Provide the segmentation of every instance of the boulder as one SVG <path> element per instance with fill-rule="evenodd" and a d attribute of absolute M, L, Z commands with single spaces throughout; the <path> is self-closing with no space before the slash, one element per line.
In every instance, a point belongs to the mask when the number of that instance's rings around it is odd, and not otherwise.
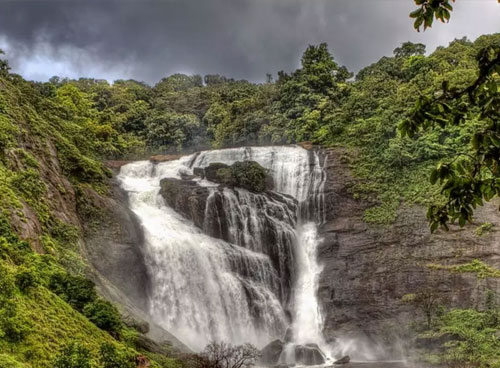
<path fill-rule="evenodd" d="M 217 172 L 221 169 L 226 169 L 230 167 L 229 165 L 222 163 L 212 163 L 204 169 L 204 175 L 207 180 L 218 183 L 219 181 L 217 176 Z"/>
<path fill-rule="evenodd" d="M 347 355 L 338 360 L 333 363 L 336 365 L 344 365 L 349 363 L 350 361 L 350 357 Z"/>
<path fill-rule="evenodd" d="M 284 343 L 278 339 L 273 341 L 267 345 L 261 350 L 260 363 L 265 366 L 276 366 L 279 362 L 280 357 L 284 347 Z"/>
<path fill-rule="evenodd" d="M 229 187 L 238 187 L 246 189 L 253 192 L 261 192 L 272 189 L 272 180 L 265 169 L 258 163 L 254 161 L 239 161 L 230 166 L 226 164 L 217 162 L 215 163 L 211 163 L 203 169 L 198 167 L 193 169 L 193 174 L 199 176 L 215 183 L 222 184 Z"/>
<path fill-rule="evenodd" d="M 315 344 L 308 344 L 304 345 L 295 345 L 295 354 L 296 364 L 309 366 L 314 365 L 320 365 L 325 363 L 325 357 L 319 347 Z"/>
<path fill-rule="evenodd" d="M 197 176 L 203 178 L 201 179 L 205 178 L 205 171 L 204 169 L 199 167 L 195 167 L 194 169 L 193 167 L 193 175 Z"/>
<path fill-rule="evenodd" d="M 183 180 L 172 178 L 165 178 L 160 181 L 160 193 L 168 205 L 176 211 L 180 213 L 185 217 L 193 221 L 196 226 L 203 228 L 205 215 L 206 201 L 209 195 L 209 190 L 205 187 L 199 186 L 195 181 L 189 180 Z"/>

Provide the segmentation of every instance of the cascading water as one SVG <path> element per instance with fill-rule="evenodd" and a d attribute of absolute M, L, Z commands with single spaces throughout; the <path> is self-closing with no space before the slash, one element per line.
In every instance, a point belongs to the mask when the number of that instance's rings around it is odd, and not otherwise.
<path fill-rule="evenodd" d="M 147 250 L 147 261 L 152 277 L 153 286 L 150 314 L 161 324 L 194 349 L 201 349 L 212 340 L 222 340 L 234 343 L 248 342 L 261 346 L 273 339 L 282 337 L 289 323 L 285 310 L 291 311 L 293 334 L 297 343 L 323 343 L 321 314 L 316 296 L 318 278 L 322 268 L 318 265 L 316 250 L 318 242 L 317 225 L 324 220 L 323 188 L 325 175 L 318 155 L 299 147 L 250 147 L 203 152 L 165 163 L 136 162 L 122 167 L 119 177 L 123 188 L 129 193 L 130 206 L 142 222 Z M 241 189 L 219 189 L 212 183 L 198 179 L 198 184 L 209 187 L 204 225 L 200 229 L 167 206 L 159 193 L 161 178 L 179 178 L 183 175 L 192 173 L 193 168 L 204 167 L 216 162 L 228 164 L 246 160 L 255 161 L 267 169 L 273 181 L 274 193 L 258 194 Z"/>

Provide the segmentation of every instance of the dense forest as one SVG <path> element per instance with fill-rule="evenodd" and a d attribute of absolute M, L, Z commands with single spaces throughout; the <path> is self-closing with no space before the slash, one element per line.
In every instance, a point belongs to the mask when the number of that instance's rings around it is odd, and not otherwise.
<path fill-rule="evenodd" d="M 479 37 L 476 41 L 460 39 L 427 55 L 423 44 L 405 43 L 395 49 L 394 54 L 383 58 L 354 75 L 335 61 L 326 44 L 308 47 L 303 54 L 300 68 L 290 73 L 279 71 L 276 77 L 267 74 L 265 83 L 254 83 L 218 75 L 170 75 L 152 86 L 133 80 L 108 81 L 83 78 L 72 80 L 55 77 L 44 83 L 27 81 L 10 71 L 7 60 L 0 61 L 0 367 L 135 367 L 134 359 L 145 354 L 155 367 L 182 367 L 186 358 L 174 354 L 169 358 L 144 351 L 137 343 L 137 331 L 124 325 L 116 308 L 99 296 L 93 284 L 85 278 L 87 270 L 78 246 L 83 232 L 59 205 L 69 198 L 74 201 L 80 218 L 99 217 L 99 210 L 87 202 L 89 191 L 105 196 L 109 188 L 110 171 L 105 164 L 107 160 L 148 158 L 151 154 L 192 152 L 196 150 L 247 145 L 288 144 L 308 141 L 324 147 L 336 147 L 342 151 L 357 180 L 352 189 L 353 196 L 370 200 L 373 204 L 364 214 L 365 221 L 373 226 L 386 226 L 394 222 L 400 205 L 441 203 L 444 199 L 439 187 L 428 182 L 429 172 L 437 163 L 473 149 L 471 139 L 479 123 L 475 119 L 456 126 L 437 127 L 410 138 L 398 133 L 398 126 L 411 115 L 419 96 L 434 96 L 446 80 L 452 88 L 465 88 L 477 78 L 478 68 L 477 53 L 487 46 L 500 44 L 500 34 Z M 498 306 L 491 303 L 487 311 L 463 310 L 441 311 L 436 319 L 417 329 L 419 333 L 450 331 L 461 336 L 459 342 L 440 355 L 432 356 L 434 360 L 469 361 L 477 366 L 492 367 L 499 362 L 498 341 L 489 337 L 500 325 Z M 481 277 L 494 276 L 494 270 L 484 276 L 484 265 L 472 263 L 466 271 L 481 272 Z M 407 300 L 417 303 L 422 296 L 412 295 Z"/>

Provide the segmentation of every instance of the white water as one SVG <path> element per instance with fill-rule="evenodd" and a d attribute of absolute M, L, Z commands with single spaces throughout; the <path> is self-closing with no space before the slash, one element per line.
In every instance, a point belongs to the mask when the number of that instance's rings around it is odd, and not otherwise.
<path fill-rule="evenodd" d="M 317 156 L 299 147 L 249 147 L 203 152 L 173 161 L 154 165 L 146 161 L 123 165 L 119 176 L 122 186 L 129 194 L 131 209 L 136 213 L 144 228 L 148 267 L 152 276 L 153 287 L 150 314 L 163 326 L 195 350 L 199 350 L 212 340 L 222 340 L 234 343 L 249 342 L 261 347 L 276 338 L 282 338 L 288 323 L 284 311 L 288 300 L 292 314 L 294 335 L 298 343 L 324 343 L 321 332 L 322 320 L 316 294 L 321 267 L 318 263 L 316 250 L 318 242 L 317 223 L 323 221 L 324 209 L 322 190 L 325 176 Z M 242 190 L 223 190 L 222 197 L 231 234 L 230 243 L 210 237 L 167 206 L 159 195 L 160 181 L 164 177 L 179 178 L 181 173 L 190 174 L 193 167 L 205 167 L 214 162 L 232 163 L 245 160 L 254 160 L 270 171 L 275 191 L 294 197 L 299 205 L 287 204 L 286 197 L 273 200 Z M 262 232 L 264 219 L 277 235 L 273 244 L 267 244 Z M 296 280 L 289 300 L 284 291 L 287 280 L 283 280 L 283 275 Z M 276 251 L 280 264 L 273 263 L 270 254 Z M 288 267 L 291 261 L 294 267 L 292 274 Z M 200 185 L 214 185 L 201 180 Z"/>
<path fill-rule="evenodd" d="M 321 347 L 325 347 L 325 343 L 322 332 L 323 321 L 316 296 L 320 274 L 322 270 L 322 266 L 317 263 L 317 245 L 319 241 L 316 224 L 312 221 L 302 225 L 298 230 L 298 244 L 300 245 L 297 249 L 297 267 L 299 271 L 297 281 L 295 285 L 295 317 L 292 327 L 295 343 L 301 344 L 316 343 Z"/>

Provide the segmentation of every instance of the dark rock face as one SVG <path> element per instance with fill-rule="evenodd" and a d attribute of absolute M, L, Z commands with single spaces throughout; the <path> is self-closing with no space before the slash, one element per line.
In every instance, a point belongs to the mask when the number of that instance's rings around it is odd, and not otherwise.
<path fill-rule="evenodd" d="M 205 211 L 207 199 L 209 195 L 209 191 L 208 188 L 199 186 L 195 181 L 189 180 L 183 180 L 171 178 L 166 178 L 161 180 L 160 184 L 161 188 L 160 193 L 168 205 L 188 219 L 192 220 L 196 226 L 202 228 L 205 220 Z"/>
<path fill-rule="evenodd" d="M 119 188 L 117 183 L 113 183 L 111 197 L 102 197 L 89 188 L 85 194 L 87 204 L 100 209 L 99 222 L 91 218 L 85 218 L 85 211 L 80 211 L 84 223 L 85 235 L 85 246 L 86 256 L 101 278 L 104 278 L 127 296 L 140 309 L 147 310 L 149 295 L 149 276 L 142 251 L 143 235 L 140 225 L 134 214 L 128 209 L 126 194 Z"/>
<path fill-rule="evenodd" d="M 304 345 L 299 345 L 295 346 L 295 356 L 296 364 L 309 366 L 314 365 L 320 365 L 325 363 L 325 359 L 324 355 L 316 344 L 308 344 Z"/>
<path fill-rule="evenodd" d="M 273 366 L 279 363 L 279 359 L 284 347 L 284 343 L 280 340 L 275 340 L 267 345 L 261 350 L 260 363 L 265 366 Z"/>
<path fill-rule="evenodd" d="M 500 268 L 500 258 L 498 254 L 500 216 L 497 205 L 487 205 L 476 212 L 475 224 L 464 229 L 452 226 L 449 232 L 438 231 L 431 236 L 425 216 L 425 209 L 417 206 L 405 207 L 399 211 L 396 223 L 386 227 L 369 225 L 363 221 L 363 211 L 372 204 L 354 199 L 349 189 L 355 181 L 349 174 L 348 164 L 343 158 L 343 152 L 328 151 L 326 194 L 327 220 L 320 230 L 323 241 L 318 250 L 319 261 L 325 266 L 320 278 L 318 295 L 325 321 L 324 332 L 328 341 L 337 337 L 361 337 L 373 343 L 384 341 L 398 341 L 404 334 L 409 321 L 424 318 L 420 310 L 400 300 L 404 295 L 431 288 L 441 303 L 451 307 L 482 307 L 486 300 L 486 290 L 500 291 L 500 279 L 478 280 L 475 275 L 454 273 L 444 270 L 434 270 L 426 266 L 431 262 L 446 265 L 466 263 L 478 258 L 492 267 Z M 474 229 L 483 222 L 490 222 L 495 225 L 490 232 L 480 237 L 474 234 Z M 388 349 L 391 358 L 397 357 L 399 352 Z"/>
<path fill-rule="evenodd" d="M 349 356 L 345 356 L 340 359 L 334 362 L 334 364 L 338 365 L 342 365 L 347 364 L 350 362 L 350 358 Z"/>

